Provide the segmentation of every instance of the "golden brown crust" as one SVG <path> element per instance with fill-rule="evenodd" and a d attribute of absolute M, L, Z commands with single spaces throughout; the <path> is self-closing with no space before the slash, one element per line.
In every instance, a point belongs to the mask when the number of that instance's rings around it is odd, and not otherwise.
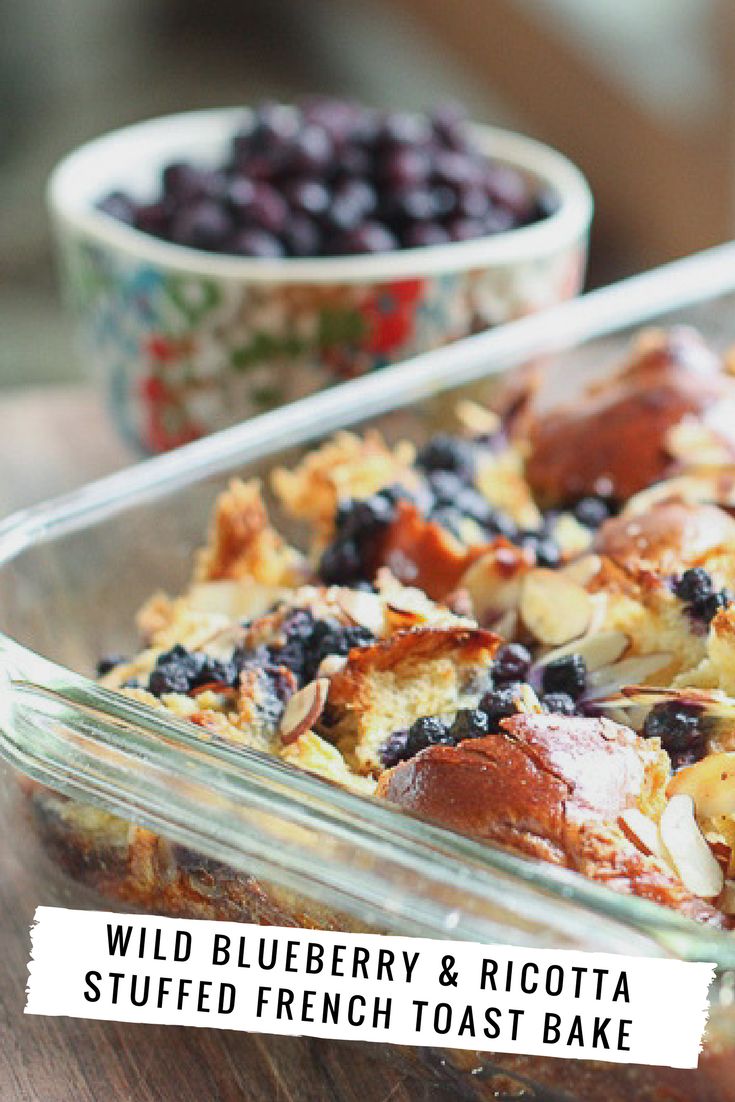
<path fill-rule="evenodd" d="M 331 679 L 324 735 L 335 740 L 350 764 L 359 772 L 378 773 L 382 767 L 381 748 L 392 733 L 409 726 L 419 717 L 430 715 L 453 715 L 460 708 L 474 705 L 487 681 L 487 669 L 500 641 L 494 634 L 480 629 L 454 628 L 423 628 L 397 632 L 388 639 L 363 648 L 351 650 L 346 667 Z"/>
<path fill-rule="evenodd" d="M 665 446 L 668 432 L 685 418 L 706 422 L 718 402 L 735 399 L 735 382 L 725 374 L 699 337 L 688 330 L 674 329 L 643 342 L 637 355 L 623 371 L 603 385 L 589 389 L 577 403 L 537 416 L 529 431 L 529 454 L 525 474 L 543 504 L 561 504 L 588 494 L 604 493 L 623 501 L 638 491 L 665 477 L 672 467 L 672 457 Z M 735 429 L 723 441 L 735 456 Z M 718 417 L 718 435 L 722 435 L 722 420 Z"/>
<path fill-rule="evenodd" d="M 597 532 L 593 546 L 595 551 L 612 559 L 620 566 L 629 571 L 649 570 L 661 574 L 679 573 L 701 562 L 709 554 L 729 545 L 735 545 L 735 520 L 718 506 L 671 500 L 658 503 L 642 513 L 632 515 L 624 514 L 606 521 Z"/>
<path fill-rule="evenodd" d="M 439 524 L 425 519 L 414 504 L 399 501 L 396 518 L 376 545 L 373 572 L 380 566 L 385 566 L 404 584 L 418 586 L 434 600 L 441 600 L 456 589 L 467 568 L 498 541 L 466 547 Z"/>
<path fill-rule="evenodd" d="M 459 663 L 470 665 L 487 665 L 500 644 L 500 638 L 491 632 L 479 629 L 458 627 L 454 628 L 422 628 L 397 632 L 389 638 L 351 651 L 348 662 L 343 671 L 331 679 L 330 703 L 359 705 L 367 679 L 376 673 L 396 671 L 407 664 L 420 665 L 448 657 Z"/>
<path fill-rule="evenodd" d="M 215 580 L 248 578 L 267 585 L 297 583 L 301 572 L 300 556 L 278 534 L 271 525 L 258 481 L 232 480 L 227 491 L 221 494 L 217 500 L 209 544 L 200 554 L 197 569 L 197 580 Z"/>
<path fill-rule="evenodd" d="M 618 827 L 617 817 L 632 806 L 650 816 L 660 810 L 668 774 L 668 760 L 655 740 L 643 740 L 619 725 L 606 720 L 519 715 L 503 722 L 503 734 L 465 742 L 456 747 L 434 746 L 381 776 L 376 794 L 453 829 L 577 871 L 624 893 L 642 896 L 706 922 L 722 925 L 723 915 L 692 895 L 657 858 L 642 853 Z"/>
<path fill-rule="evenodd" d="M 335 512 L 340 501 L 349 498 L 364 498 L 391 484 L 398 483 L 410 488 L 416 484 L 416 476 L 410 466 L 415 453 L 412 444 L 400 443 L 392 451 L 376 431 L 367 431 L 363 437 L 343 431 L 320 447 L 308 453 L 294 470 L 280 468 L 274 471 L 272 478 L 274 490 L 290 514 L 299 520 L 308 522 L 313 528 L 316 548 L 321 549 L 333 535 Z"/>

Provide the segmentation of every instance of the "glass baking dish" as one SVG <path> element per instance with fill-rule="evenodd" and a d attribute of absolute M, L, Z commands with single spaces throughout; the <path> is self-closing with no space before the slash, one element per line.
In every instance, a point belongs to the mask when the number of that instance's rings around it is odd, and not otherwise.
<path fill-rule="evenodd" d="M 340 427 L 376 425 L 389 437 L 423 437 L 440 423 L 459 394 L 482 395 L 498 374 L 543 358 L 565 387 L 614 361 L 639 325 L 697 324 L 717 348 L 735 341 L 735 245 L 727 245 L 667 267 L 300 402 L 21 513 L 0 523 L 0 752 L 4 760 L 0 798 L 4 830 L 19 862 L 36 877 L 38 904 L 92 905 L 241 920 L 676 957 L 717 962 L 707 1046 L 697 1072 L 428 1050 L 402 1051 L 402 1059 L 472 1099 L 523 1098 L 558 1100 L 735 1100 L 735 941 L 642 900 L 615 894 L 568 872 L 471 841 L 249 750 L 235 750 L 200 741 L 189 724 L 98 687 L 88 677 L 101 653 L 134 649 L 133 611 L 157 588 L 174 592 L 187 581 L 192 551 L 201 544 L 213 498 L 232 475 L 264 474 Z M 298 535 L 270 501 L 277 524 L 298 543 Z M 130 861 L 131 830 L 139 842 Z"/>

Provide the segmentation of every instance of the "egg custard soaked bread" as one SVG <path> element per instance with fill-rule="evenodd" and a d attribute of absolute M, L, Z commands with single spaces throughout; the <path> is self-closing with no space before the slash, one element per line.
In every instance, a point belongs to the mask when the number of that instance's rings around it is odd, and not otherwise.
<path fill-rule="evenodd" d="M 532 389 L 506 402 L 503 416 L 466 401 L 457 408 L 457 428 L 418 447 L 408 440 L 391 446 L 377 433 L 341 433 L 270 479 L 282 508 L 309 531 L 307 546 L 296 548 L 273 528 L 258 481 L 234 481 L 215 503 L 211 530 L 184 594 L 153 594 L 138 616 L 143 648 L 133 657 L 101 660 L 102 684 L 188 721 L 201 739 L 264 753 L 363 795 L 391 803 L 484 842 L 571 870 L 617 892 L 644 898 L 718 929 L 735 924 L 735 667 L 735 378 L 694 331 L 678 329 L 641 335 L 617 373 L 569 406 L 542 413 Z M 75 875 L 129 904 L 163 913 L 349 929 L 350 920 L 171 845 L 151 833 L 32 785 L 32 805 L 56 857 Z M 552 1099 L 590 1098 L 623 1099 L 725 1098 L 688 1074 L 592 1065 L 502 1057 L 494 1073 L 472 1087 L 481 1098 L 499 1097 L 501 1077 L 535 1076 Z"/>

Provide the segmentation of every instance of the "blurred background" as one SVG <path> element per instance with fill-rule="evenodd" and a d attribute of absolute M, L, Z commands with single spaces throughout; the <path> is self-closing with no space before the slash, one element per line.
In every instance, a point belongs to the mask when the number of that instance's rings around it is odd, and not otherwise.
<path fill-rule="evenodd" d="M 57 297 L 43 195 L 44 180 L 55 161 L 71 147 L 108 129 L 149 116 L 183 109 L 321 92 L 352 96 L 377 105 L 419 108 L 446 97 L 462 100 L 476 119 L 513 127 L 556 145 L 578 163 L 590 181 L 598 203 L 589 280 L 596 285 L 730 237 L 735 223 L 735 94 L 735 6 L 728 0 L 382 0 L 57 0 L 0 0 L 0 325 L 0 386 L 66 381 L 80 374 Z"/>

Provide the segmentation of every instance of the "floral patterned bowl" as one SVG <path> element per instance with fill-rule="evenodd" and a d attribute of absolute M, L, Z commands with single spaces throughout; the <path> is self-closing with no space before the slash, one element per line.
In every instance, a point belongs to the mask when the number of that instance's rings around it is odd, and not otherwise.
<path fill-rule="evenodd" d="M 64 285 L 78 320 L 83 354 L 105 386 L 113 416 L 126 437 L 148 452 L 163 451 L 343 379 L 371 371 L 474 332 L 543 308 L 578 293 L 583 277 L 593 201 L 581 173 L 558 152 L 519 135 L 487 127 L 474 127 L 475 142 L 491 157 L 520 169 L 533 184 L 554 191 L 560 199 L 557 212 L 537 224 L 472 241 L 345 258 L 263 260 L 216 255 L 164 242 L 134 229 L 95 209 L 96 200 L 117 187 L 142 198 L 153 192 L 162 165 L 177 158 L 215 166 L 246 113 L 241 109 L 217 109 L 159 118 L 114 132 L 77 149 L 57 166 L 49 183 L 49 203 L 60 245 Z"/>

